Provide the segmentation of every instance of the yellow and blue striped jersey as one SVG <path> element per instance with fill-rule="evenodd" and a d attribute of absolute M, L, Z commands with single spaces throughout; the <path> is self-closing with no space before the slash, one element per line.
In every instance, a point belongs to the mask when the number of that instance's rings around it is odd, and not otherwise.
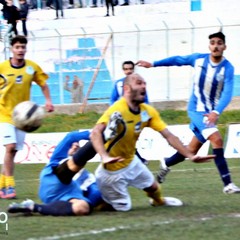
<path fill-rule="evenodd" d="M 123 123 L 118 126 L 117 132 L 117 136 L 113 139 L 104 144 L 111 157 L 112 156 L 120 156 L 124 158 L 124 161 L 115 163 L 107 164 L 104 165 L 107 170 L 115 171 L 125 167 L 129 165 L 133 158 L 135 153 L 136 142 L 140 134 L 144 127 L 149 127 L 157 131 L 163 131 L 166 127 L 166 123 L 161 119 L 159 114 L 156 109 L 149 105 L 144 103 L 140 104 L 140 112 L 136 113 L 132 112 L 129 108 L 127 104 L 126 99 L 122 97 L 122 98 L 109 107 L 98 121 L 97 123 L 104 123 L 107 125 L 109 120 L 112 113 L 117 112 L 121 113 L 123 119 Z"/>
<path fill-rule="evenodd" d="M 10 60 L 6 60 L 0 64 L 0 122 L 12 123 L 12 112 L 15 106 L 19 103 L 23 101 L 28 101 L 30 98 L 30 90 L 33 81 L 40 86 L 44 86 L 47 79 L 48 79 L 48 74 L 44 73 L 40 66 L 33 62 L 34 61 L 26 60 L 24 66 L 20 67 L 16 67 L 12 66 Z"/>

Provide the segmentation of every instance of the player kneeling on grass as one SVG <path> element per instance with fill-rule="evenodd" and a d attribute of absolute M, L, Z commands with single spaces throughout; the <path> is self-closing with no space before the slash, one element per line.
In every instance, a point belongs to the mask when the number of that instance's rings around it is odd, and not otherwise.
<path fill-rule="evenodd" d="M 38 204 L 29 199 L 20 203 L 13 203 L 9 205 L 8 212 L 11 213 L 25 212 L 23 213 L 36 212 L 45 215 L 61 216 L 82 215 L 86 215 L 90 213 L 93 208 L 102 203 L 101 194 L 97 186 L 94 175 L 90 173 L 85 169 L 83 169 L 75 175 L 73 180 L 68 184 L 62 183 L 55 174 L 55 169 L 63 159 L 74 154 L 79 148 L 79 140 L 89 140 L 89 136 L 90 132 L 88 131 L 79 132 L 78 130 L 67 134 L 63 140 L 58 145 L 54 151 L 49 163 L 44 168 L 41 172 L 40 177 L 39 197 L 44 204 Z"/>
<path fill-rule="evenodd" d="M 127 188 L 130 186 L 144 190 L 149 198 L 153 206 L 159 206 L 163 205 L 170 206 L 179 206 L 183 204 L 180 200 L 175 198 L 163 197 L 161 191 L 160 186 L 154 178 L 152 172 L 139 160 L 135 154 L 135 150 L 136 142 L 140 134 L 144 127 L 149 127 L 159 132 L 168 142 L 172 146 L 181 153 L 195 162 L 204 162 L 215 156 L 213 155 L 202 157 L 192 154 L 188 149 L 184 147 L 180 140 L 167 129 L 167 126 L 160 117 L 156 109 L 149 105 L 144 103 L 144 99 L 146 95 L 146 81 L 138 74 L 131 74 L 125 78 L 123 86 L 123 97 L 112 105 L 100 118 L 91 133 L 90 138 L 96 151 L 100 155 L 102 162 L 97 169 L 95 173 L 96 179 L 104 201 L 112 206 L 116 211 L 127 211 L 131 209 L 131 198 Z M 104 143 L 102 136 L 112 116 L 117 112 L 122 117 L 122 121 L 117 126 L 115 137 Z"/>

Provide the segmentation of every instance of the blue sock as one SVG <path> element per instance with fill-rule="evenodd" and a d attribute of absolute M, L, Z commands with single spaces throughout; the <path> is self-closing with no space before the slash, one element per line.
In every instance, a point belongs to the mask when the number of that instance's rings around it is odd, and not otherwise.
<path fill-rule="evenodd" d="M 215 159 L 215 163 L 217 167 L 222 180 L 225 186 L 231 183 L 231 178 L 230 174 L 225 157 L 224 156 L 224 152 L 223 148 L 218 148 L 220 149 L 213 149 L 213 154 L 216 155 Z"/>
<path fill-rule="evenodd" d="M 168 167 L 175 165 L 185 160 L 185 156 L 184 156 L 178 152 L 176 153 L 170 157 L 165 159 L 165 162 Z"/>
<path fill-rule="evenodd" d="M 73 216 L 74 214 L 72 210 L 72 203 L 65 201 L 58 201 L 47 204 L 34 204 L 34 208 L 33 212 L 37 212 L 43 215 L 61 216 Z"/>

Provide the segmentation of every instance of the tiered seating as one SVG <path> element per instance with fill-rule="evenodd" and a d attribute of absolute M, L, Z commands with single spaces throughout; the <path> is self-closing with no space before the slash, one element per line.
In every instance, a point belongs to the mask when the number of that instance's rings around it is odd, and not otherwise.
<path fill-rule="evenodd" d="M 54 104 L 62 104 L 71 103 L 71 93 L 63 89 L 63 87 L 66 75 L 70 75 L 70 81 L 69 83 L 71 86 L 74 75 L 77 75 L 84 83 L 84 94 L 86 94 L 93 78 L 95 72 L 98 65 L 99 60 L 101 57 L 101 51 L 96 46 L 95 42 L 93 38 L 79 38 L 78 41 L 78 49 L 70 49 L 66 50 L 66 59 L 61 62 L 54 62 L 54 68 L 55 72 L 49 73 L 49 78 L 48 83 L 50 88 L 52 99 Z M 106 64 L 105 60 L 103 60 L 100 67 L 98 74 L 91 92 L 89 98 L 89 102 L 108 102 L 112 87 L 112 83 L 109 71 Z M 44 98 L 39 87 L 33 84 L 32 91 L 32 100 L 40 104 L 44 104 Z"/>

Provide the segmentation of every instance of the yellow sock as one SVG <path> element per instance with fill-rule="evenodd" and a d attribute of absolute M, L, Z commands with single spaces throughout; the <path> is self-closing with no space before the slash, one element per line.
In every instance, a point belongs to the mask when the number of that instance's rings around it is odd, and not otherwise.
<path fill-rule="evenodd" d="M 160 205 L 164 205 L 164 200 L 162 196 L 161 189 L 160 185 L 158 183 L 158 187 L 156 191 L 154 192 L 147 192 L 148 197 L 149 197 L 153 199 L 153 205 L 156 206 Z"/>
<path fill-rule="evenodd" d="M 5 185 L 5 175 L 1 174 L 0 177 L 0 189 L 7 187 Z"/>
<path fill-rule="evenodd" d="M 11 186 L 11 187 L 15 187 L 15 183 L 14 176 L 5 176 L 5 185 L 7 188 Z"/>

